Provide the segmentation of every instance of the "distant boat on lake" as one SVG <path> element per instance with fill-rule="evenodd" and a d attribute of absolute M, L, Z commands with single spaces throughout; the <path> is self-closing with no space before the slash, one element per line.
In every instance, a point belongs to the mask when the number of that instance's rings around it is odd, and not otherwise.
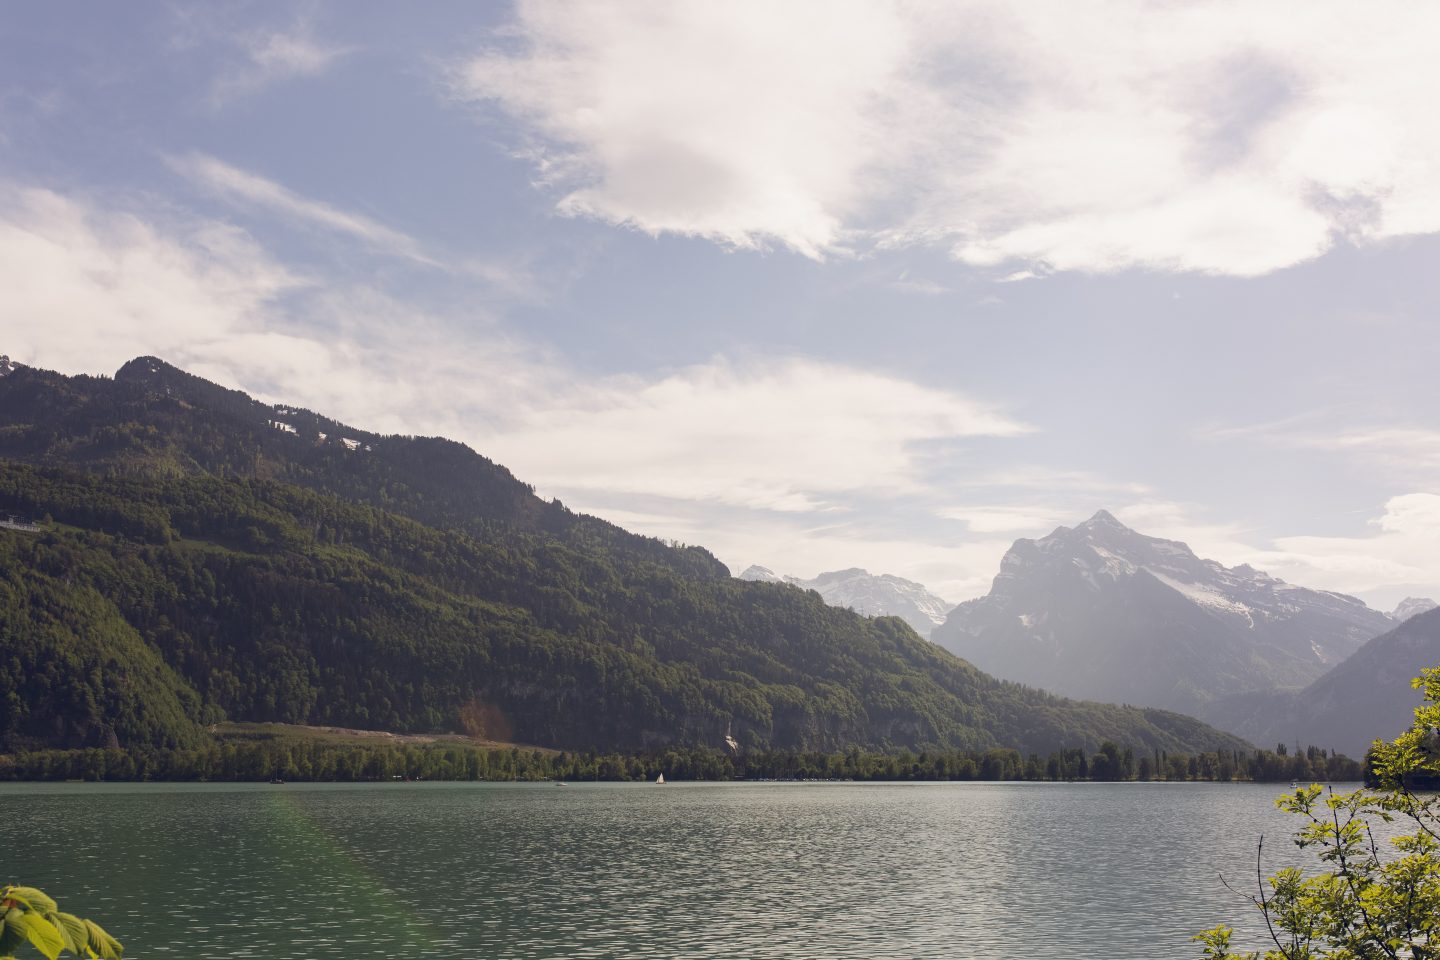
<path fill-rule="evenodd" d="M 654 782 L 658 785 L 665 785 L 666 781 L 663 773 L 660 773 Z"/>

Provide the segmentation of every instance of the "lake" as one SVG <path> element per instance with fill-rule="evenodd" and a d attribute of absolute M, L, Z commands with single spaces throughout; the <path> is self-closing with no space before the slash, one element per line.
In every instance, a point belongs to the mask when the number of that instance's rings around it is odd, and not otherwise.
<path fill-rule="evenodd" d="M 1224 920 L 1247 932 L 1236 942 L 1255 947 L 1261 930 L 1253 909 L 1220 882 L 1220 873 L 1247 894 L 1254 889 L 1256 839 L 1265 833 L 1267 870 L 1301 860 L 1288 838 L 1296 822 L 1272 807 L 1285 785 L 976 783 L 544 784 L 0 784 L 0 822 L 6 823 L 0 877 L 45 888 L 66 909 L 97 920 L 125 943 L 127 957 L 390 958 L 732 957 L 737 958 L 1182 958 L 1199 956 L 1189 936 Z"/>

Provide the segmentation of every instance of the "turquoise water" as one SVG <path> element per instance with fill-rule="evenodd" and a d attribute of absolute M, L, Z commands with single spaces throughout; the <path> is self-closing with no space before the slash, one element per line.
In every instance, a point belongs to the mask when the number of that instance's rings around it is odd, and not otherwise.
<path fill-rule="evenodd" d="M 1253 890 L 1257 837 L 1267 835 L 1267 871 L 1294 860 L 1290 818 L 1272 809 L 1279 785 L 1063 784 L 456 784 L 0 784 L 0 820 L 6 824 L 0 878 L 41 886 L 69 910 L 98 920 L 125 943 L 127 957 L 388 958 L 406 957 L 1121 958 L 1194 957 L 1191 934 L 1225 920 L 1259 935 L 1253 909 L 1220 882 L 1220 873 L 1245 892 Z"/>

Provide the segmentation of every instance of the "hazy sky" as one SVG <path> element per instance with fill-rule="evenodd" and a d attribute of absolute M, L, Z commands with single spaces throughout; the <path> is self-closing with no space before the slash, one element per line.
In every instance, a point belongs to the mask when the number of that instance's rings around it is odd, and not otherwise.
<path fill-rule="evenodd" d="M 623 2 L 405 5 L 347 2 L 303 4 L 13 4 L 0 19 L 0 353 L 64 372 L 108 372 L 145 353 L 270 400 L 295 402 L 377 431 L 453 435 L 567 504 L 645 533 L 706 545 L 735 570 L 756 562 L 800 577 L 850 565 L 912 577 L 954 601 L 985 592 L 1007 545 L 1107 508 L 1141 531 L 1185 540 L 1206 557 L 1253 564 L 1302 585 L 1349 591 L 1387 608 L 1406 594 L 1440 595 L 1440 110 L 1440 8 L 1412 3 L 1145 3 Z"/>

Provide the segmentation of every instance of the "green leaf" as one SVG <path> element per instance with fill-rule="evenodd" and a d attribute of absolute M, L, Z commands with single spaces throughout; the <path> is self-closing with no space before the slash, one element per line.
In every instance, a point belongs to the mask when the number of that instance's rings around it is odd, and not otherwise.
<path fill-rule="evenodd" d="M 71 914 L 56 912 L 51 918 L 65 941 L 65 948 L 78 956 L 83 955 L 89 940 L 86 928 L 83 921 L 78 917 Z"/>
<path fill-rule="evenodd" d="M 52 912 L 58 909 L 55 901 L 38 889 L 32 887 L 12 886 L 5 889 L 5 896 L 9 899 L 20 902 L 30 909 L 42 912 Z"/>
<path fill-rule="evenodd" d="M 97 955 L 104 960 L 121 960 L 123 953 L 123 947 L 118 941 L 97 924 L 87 919 L 83 921 L 89 936 L 89 948 Z"/>
<path fill-rule="evenodd" d="M 13 956 L 25 940 L 24 934 L 18 926 L 12 922 L 13 917 L 17 917 L 23 915 L 19 909 L 13 907 L 0 918 L 0 958 L 7 958 Z"/>
<path fill-rule="evenodd" d="M 12 924 L 16 925 L 35 948 L 51 960 L 56 960 L 64 946 L 63 938 L 55 926 L 37 912 L 22 912 L 19 917 L 7 916 L 7 927 Z"/>

